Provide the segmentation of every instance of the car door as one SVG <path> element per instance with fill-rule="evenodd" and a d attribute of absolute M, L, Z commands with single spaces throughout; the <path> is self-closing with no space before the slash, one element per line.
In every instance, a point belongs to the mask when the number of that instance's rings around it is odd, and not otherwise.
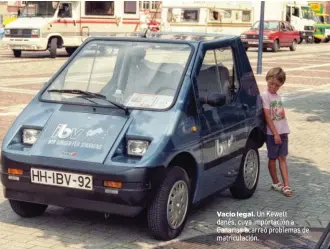
<path fill-rule="evenodd" d="M 293 41 L 296 37 L 296 35 L 293 27 L 287 22 L 285 22 L 285 26 L 287 31 L 286 34 L 287 32 L 288 45 L 291 45 Z"/>
<path fill-rule="evenodd" d="M 201 126 L 202 152 L 202 158 L 204 166 L 204 171 L 201 190 L 202 199 L 203 198 L 215 192 L 226 188 L 235 181 L 239 171 L 240 161 L 240 155 L 245 145 L 242 139 L 245 135 L 244 124 L 244 112 L 241 104 L 236 98 L 236 93 L 239 87 L 237 84 L 236 69 L 234 53 L 235 44 L 224 47 L 213 46 L 205 50 L 203 61 L 199 69 L 199 73 L 197 79 L 197 99 L 206 99 L 210 93 L 220 93 L 226 95 L 226 101 L 225 105 L 213 107 L 207 104 L 199 105 L 199 115 Z"/>
<path fill-rule="evenodd" d="M 288 37 L 286 27 L 284 23 L 285 22 L 280 22 L 280 27 L 279 36 L 280 42 L 280 46 L 287 46 L 288 42 Z"/>

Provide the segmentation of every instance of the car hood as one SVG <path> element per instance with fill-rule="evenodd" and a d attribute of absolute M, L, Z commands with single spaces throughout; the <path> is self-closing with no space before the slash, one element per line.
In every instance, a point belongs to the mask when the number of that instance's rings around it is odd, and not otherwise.
<path fill-rule="evenodd" d="M 36 143 L 31 150 L 31 155 L 48 157 L 67 158 L 89 162 L 102 163 L 112 147 L 128 119 L 128 117 L 122 116 L 105 115 L 86 113 L 81 113 L 66 111 L 56 111 L 49 119 L 47 123 L 44 127 L 40 136 Z"/>
<path fill-rule="evenodd" d="M 12 22 L 6 25 L 6 28 L 27 28 L 36 29 L 40 28 L 45 25 L 49 23 L 52 19 L 52 18 L 34 17 L 21 17 L 23 18 L 19 18 Z"/>

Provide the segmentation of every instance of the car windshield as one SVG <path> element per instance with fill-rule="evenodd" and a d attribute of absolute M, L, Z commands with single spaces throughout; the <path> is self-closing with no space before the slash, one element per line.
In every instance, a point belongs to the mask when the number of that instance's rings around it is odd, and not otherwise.
<path fill-rule="evenodd" d="M 165 109 L 171 106 L 179 86 L 192 49 L 189 44 L 129 41 L 109 41 L 94 40 L 87 43 L 79 52 L 63 71 L 53 80 L 48 88 L 42 95 L 42 99 L 47 100 L 83 104 L 93 104 L 89 99 L 85 99 L 78 95 L 56 90 L 70 90 L 75 89 L 79 91 L 86 91 L 104 95 L 106 99 L 91 99 L 98 104 L 110 106 L 108 100 L 132 108 L 140 108 Z"/>
<path fill-rule="evenodd" d="M 24 4 L 26 5 L 19 11 L 19 17 L 53 17 L 55 13 L 58 3 L 59 2 L 45 1 L 28 1 Z"/>
<path fill-rule="evenodd" d="M 265 21 L 264 24 L 264 30 L 278 30 L 279 28 L 279 22 L 275 21 Z M 260 23 L 259 21 L 257 22 L 253 25 L 252 29 L 256 29 L 259 30 L 260 28 Z"/>

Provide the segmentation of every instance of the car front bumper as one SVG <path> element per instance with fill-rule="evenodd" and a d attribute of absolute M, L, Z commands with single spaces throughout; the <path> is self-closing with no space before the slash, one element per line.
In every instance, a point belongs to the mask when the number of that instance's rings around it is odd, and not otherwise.
<path fill-rule="evenodd" d="M 7 49 L 15 50 L 30 51 L 42 51 L 47 49 L 47 44 L 48 40 L 44 38 L 19 38 L 3 37 L 2 42 L 4 48 Z"/>
<path fill-rule="evenodd" d="M 299 32 L 300 38 L 300 39 L 311 40 L 313 39 L 314 35 L 314 31 L 301 31 Z"/>
<path fill-rule="evenodd" d="M 257 39 L 242 39 L 242 40 L 244 47 L 259 47 L 259 40 Z M 273 45 L 274 41 L 272 40 L 263 40 L 263 47 L 266 48 L 271 48 Z"/>
<path fill-rule="evenodd" d="M 36 165 L 33 161 L 40 159 L 36 158 L 32 160 L 31 156 L 20 156 L 6 153 L 2 153 L 1 178 L 5 198 L 21 201 L 72 208 L 75 208 L 128 216 L 135 216 L 141 212 L 148 204 L 151 200 L 153 193 L 151 186 L 155 187 L 161 176 L 164 175 L 164 167 L 139 168 L 135 167 L 125 167 L 98 165 L 79 162 L 71 162 L 72 167 L 68 166 L 71 163 L 63 160 L 51 165 L 44 163 L 48 160 L 40 160 L 41 164 Z M 93 190 L 85 190 L 31 183 L 30 171 L 31 167 L 47 170 L 53 170 L 81 174 L 88 174 L 93 176 Z M 103 181 L 115 181 L 122 182 L 122 189 L 107 188 L 103 186 Z M 8 174 L 8 168 L 18 168 L 23 170 L 23 176 L 18 176 L 19 180 L 13 180 L 13 176 Z M 79 163 L 82 165 L 79 170 L 74 165 Z M 103 172 L 98 169 L 103 166 Z M 63 167 L 57 167 L 60 163 Z"/>

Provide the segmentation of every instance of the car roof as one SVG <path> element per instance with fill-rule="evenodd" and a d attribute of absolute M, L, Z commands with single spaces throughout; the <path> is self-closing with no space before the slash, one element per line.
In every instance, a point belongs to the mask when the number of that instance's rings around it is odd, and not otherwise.
<path fill-rule="evenodd" d="M 152 40 L 166 40 L 181 41 L 185 41 L 190 43 L 207 42 L 217 42 L 232 39 L 236 39 L 240 37 L 237 35 L 226 34 L 218 33 L 207 33 L 185 32 L 149 32 L 143 39 L 144 32 L 133 32 L 127 33 L 120 32 L 116 33 L 110 33 L 109 36 L 101 37 L 97 37 L 106 39 L 110 37 L 123 38 L 129 40 L 133 38 Z"/>

